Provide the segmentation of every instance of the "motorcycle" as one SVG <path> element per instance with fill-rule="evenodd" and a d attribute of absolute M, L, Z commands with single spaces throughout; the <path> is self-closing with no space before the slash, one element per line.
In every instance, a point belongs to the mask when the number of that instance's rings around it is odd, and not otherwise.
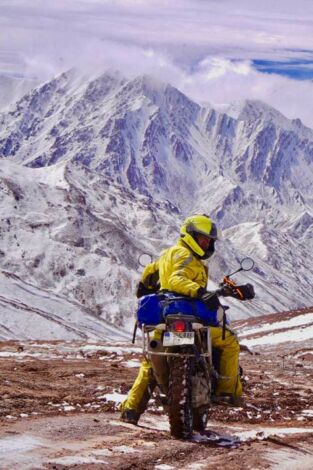
<path fill-rule="evenodd" d="M 228 321 L 226 312 L 229 307 L 220 303 L 217 311 L 210 311 L 202 301 L 179 295 L 172 292 L 147 295 L 141 299 L 136 321 L 142 329 L 143 343 L 143 355 L 151 362 L 155 381 L 161 393 L 159 397 L 169 416 L 170 432 L 173 437 L 183 439 L 189 439 L 193 431 L 203 432 L 208 420 L 211 398 L 214 393 L 219 375 L 218 368 L 218 350 L 213 349 L 210 334 L 210 326 L 222 326 L 223 331 L 222 336 L 224 340 Z M 250 258 L 244 258 L 240 264 L 240 268 L 225 277 L 219 288 L 211 294 L 219 297 L 225 285 L 236 290 L 236 283 L 229 278 L 240 271 L 249 271 L 254 267 L 254 261 Z"/>

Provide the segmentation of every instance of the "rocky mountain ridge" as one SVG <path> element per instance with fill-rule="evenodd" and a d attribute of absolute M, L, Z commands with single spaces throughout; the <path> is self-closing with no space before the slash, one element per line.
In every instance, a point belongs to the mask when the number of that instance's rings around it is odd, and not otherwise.
<path fill-rule="evenodd" d="M 133 293 L 139 274 L 138 256 L 144 251 L 156 256 L 161 249 L 176 240 L 179 226 L 186 215 L 197 211 L 211 214 L 225 234 L 218 253 L 210 263 L 213 280 L 217 281 L 245 255 L 253 256 L 257 269 L 239 280 L 250 279 L 256 285 L 258 297 L 253 304 L 234 307 L 234 311 L 241 315 L 252 315 L 313 304 L 311 281 L 313 272 L 312 238 L 313 202 L 313 131 L 296 120 L 291 121 L 264 103 L 248 101 L 232 109 L 221 111 L 196 103 L 171 86 L 145 76 L 130 80 L 111 72 L 92 78 L 70 71 L 38 87 L 0 114 L 0 178 L 2 193 L 1 267 L 8 271 L 12 270 L 36 285 L 59 292 L 98 311 L 103 318 L 126 326 L 135 308 Z"/>

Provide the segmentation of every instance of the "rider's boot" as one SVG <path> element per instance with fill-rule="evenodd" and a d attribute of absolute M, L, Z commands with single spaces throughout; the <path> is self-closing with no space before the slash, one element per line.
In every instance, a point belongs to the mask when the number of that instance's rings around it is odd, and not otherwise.
<path fill-rule="evenodd" d="M 122 412 L 120 418 L 122 421 L 127 422 L 131 424 L 137 424 L 140 417 L 144 412 L 148 405 L 149 400 L 156 385 L 151 366 L 149 362 L 144 360 L 141 366 L 139 373 L 135 382 L 132 388 L 129 393 L 128 398 L 121 404 L 120 409 Z"/>
<path fill-rule="evenodd" d="M 211 400 L 214 404 L 227 406 L 232 407 L 243 407 L 244 405 L 244 400 L 242 396 L 238 396 L 236 397 L 230 394 L 226 394 L 217 395 L 211 397 Z"/>
<path fill-rule="evenodd" d="M 121 421 L 131 424 L 137 425 L 138 421 L 140 417 L 140 413 L 137 412 L 137 411 L 130 409 L 126 409 L 123 411 L 122 412 L 120 417 Z"/>

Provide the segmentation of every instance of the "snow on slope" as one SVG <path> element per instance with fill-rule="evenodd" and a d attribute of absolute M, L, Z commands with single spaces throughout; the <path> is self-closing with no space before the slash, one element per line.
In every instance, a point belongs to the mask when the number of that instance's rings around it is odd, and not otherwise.
<path fill-rule="evenodd" d="M 299 342 L 302 348 L 303 354 L 312 354 L 313 336 L 313 307 L 309 307 L 304 309 L 300 309 L 296 311 L 284 312 L 273 315 L 267 315 L 263 316 L 258 319 L 250 319 L 249 323 L 245 322 L 237 322 L 236 327 L 238 330 L 241 343 L 249 347 L 262 346 L 274 346 L 283 343 L 288 343 L 292 345 Z M 311 349 L 305 347 L 307 346 L 311 345 Z"/>
<path fill-rule="evenodd" d="M 140 270 L 138 259 L 141 254 L 147 252 L 155 255 L 159 246 L 164 243 L 160 240 L 160 220 L 167 224 L 167 230 L 173 230 L 171 216 L 162 215 L 171 207 L 169 203 L 155 204 L 147 197 L 138 198 L 131 192 L 94 174 L 90 175 L 85 168 L 74 165 L 59 164 L 45 169 L 35 169 L 24 167 L 3 159 L 0 163 L 0 177 L 1 197 L 0 214 L 2 222 L 0 229 L 1 246 L 0 251 L 1 269 L 7 272 L 11 272 L 36 287 L 75 301 L 84 310 L 85 308 L 105 320 L 126 328 L 133 327 L 136 299 L 134 293 Z M 147 241 L 143 236 L 152 223 L 155 227 L 157 233 Z"/>
<path fill-rule="evenodd" d="M 13 104 L 38 85 L 38 80 L 30 78 L 15 76 L 0 74 L 0 112 L 7 109 Z"/>
<path fill-rule="evenodd" d="M 92 312 L 76 303 L 70 301 L 49 291 L 45 291 L 27 283 L 9 273 L 0 272 L 0 340 L 12 339 L 51 340 L 62 339 L 71 340 L 78 339 L 107 340 L 125 340 L 130 338 L 127 334 L 104 321 Z"/>

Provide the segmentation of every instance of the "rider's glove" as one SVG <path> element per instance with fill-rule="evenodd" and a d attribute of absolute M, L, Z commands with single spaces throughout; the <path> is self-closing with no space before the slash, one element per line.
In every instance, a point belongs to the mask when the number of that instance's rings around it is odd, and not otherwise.
<path fill-rule="evenodd" d="M 202 301 L 208 306 L 210 310 L 217 310 L 220 304 L 217 296 L 215 292 L 211 292 L 202 287 L 200 287 L 197 292 L 197 297 Z"/>
<path fill-rule="evenodd" d="M 159 272 L 158 270 L 150 274 L 143 279 L 143 283 L 142 281 L 139 282 L 136 293 L 137 298 L 139 298 L 143 296 L 152 294 L 157 292 L 160 288 L 159 276 Z"/>
<path fill-rule="evenodd" d="M 219 295 L 226 297 L 229 296 L 234 296 L 234 287 L 226 285 L 227 286 L 223 286 L 220 290 L 219 288 Z"/>
<path fill-rule="evenodd" d="M 240 293 L 241 300 L 250 300 L 254 298 L 255 297 L 255 293 L 253 285 L 249 283 L 246 284 L 241 286 L 236 286 L 236 290 L 238 291 L 239 289 Z"/>
<path fill-rule="evenodd" d="M 223 296 L 230 296 L 240 300 L 250 300 L 254 298 L 255 296 L 253 285 L 248 283 L 248 284 L 237 286 L 225 286 L 220 290 L 220 294 Z"/>
<path fill-rule="evenodd" d="M 148 295 L 152 293 L 153 293 L 150 288 L 149 290 L 142 282 L 139 282 L 136 293 L 137 298 L 140 298 L 146 295 Z"/>

